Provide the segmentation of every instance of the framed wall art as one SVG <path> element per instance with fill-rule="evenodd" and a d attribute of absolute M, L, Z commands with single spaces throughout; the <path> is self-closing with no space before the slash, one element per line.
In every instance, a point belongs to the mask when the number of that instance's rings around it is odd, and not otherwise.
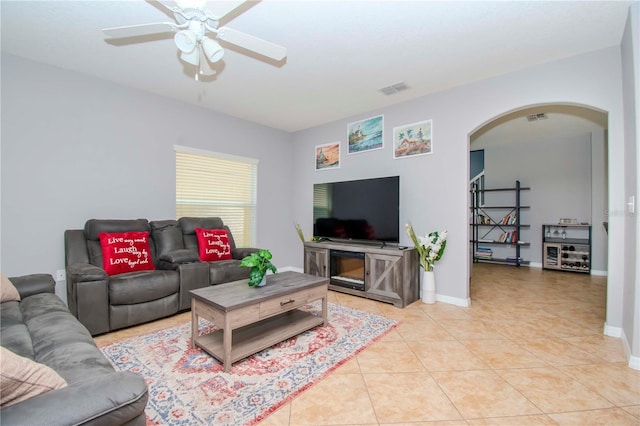
<path fill-rule="evenodd" d="M 393 141 L 394 159 L 430 154 L 432 153 L 432 119 L 393 128 Z"/>
<path fill-rule="evenodd" d="M 383 148 L 383 139 L 384 115 L 377 116 L 347 124 L 347 132 L 348 154 L 359 153 Z"/>
<path fill-rule="evenodd" d="M 322 145 L 317 145 L 315 148 L 315 170 L 323 170 L 339 168 L 340 166 L 340 142 L 331 143 Z"/>

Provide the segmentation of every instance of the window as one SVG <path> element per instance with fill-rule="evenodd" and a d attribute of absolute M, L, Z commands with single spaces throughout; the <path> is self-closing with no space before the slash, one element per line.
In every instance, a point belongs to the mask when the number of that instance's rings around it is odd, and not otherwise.
<path fill-rule="evenodd" d="M 328 184 L 314 184 L 313 205 L 313 217 L 314 225 L 318 218 L 326 218 L 331 216 L 332 208 L 331 202 L 332 198 L 331 190 L 332 186 Z"/>
<path fill-rule="evenodd" d="M 176 217 L 220 217 L 231 230 L 237 247 L 252 247 L 256 245 L 256 214 L 257 172 L 258 160 L 205 151 L 175 145 L 176 159 Z"/>

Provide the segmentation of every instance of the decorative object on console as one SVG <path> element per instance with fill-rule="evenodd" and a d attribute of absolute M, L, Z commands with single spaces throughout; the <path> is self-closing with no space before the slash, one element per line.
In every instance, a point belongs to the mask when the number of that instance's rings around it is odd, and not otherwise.
<path fill-rule="evenodd" d="M 385 116 L 381 115 L 347 124 L 347 128 L 348 154 L 358 153 L 383 148 L 383 139 L 384 117 Z"/>
<path fill-rule="evenodd" d="M 199 256 L 201 261 L 207 262 L 209 261 L 228 260 L 232 259 L 231 247 L 227 230 L 221 229 L 205 229 L 197 227 L 195 230 L 198 241 Z"/>
<path fill-rule="evenodd" d="M 242 259 L 240 266 L 251 268 L 248 286 L 264 286 L 266 283 L 266 272 L 270 271 L 277 274 L 277 267 L 271 263 L 272 255 L 270 251 L 266 249 L 260 249 L 259 251 L 251 254 Z"/>
<path fill-rule="evenodd" d="M 420 260 L 420 265 L 423 269 L 422 292 L 421 296 L 424 303 L 435 304 L 435 288 L 434 265 L 443 255 L 446 245 L 447 230 L 441 232 L 435 231 L 428 234 L 424 237 L 416 236 L 415 232 L 410 224 L 406 224 L 407 232 L 411 238 L 418 252 Z"/>
<path fill-rule="evenodd" d="M 420 155 L 432 154 L 432 120 L 423 121 L 393 128 L 393 139 L 394 159 L 403 158 Z"/>
<path fill-rule="evenodd" d="M 129 272 L 151 270 L 156 270 L 152 261 L 149 243 L 149 232 L 133 232 L 115 233 L 99 232 L 99 236 L 103 259 L 103 268 L 106 273 L 111 276 Z"/>
<path fill-rule="evenodd" d="M 103 29 L 104 34 L 112 38 L 129 38 L 171 32 L 175 32 L 174 41 L 180 53 L 181 60 L 196 67 L 198 71 L 195 75 L 196 81 L 199 75 L 216 75 L 215 71 L 210 69 L 205 74 L 203 67 L 217 62 L 222 59 L 225 52 L 215 39 L 218 39 L 247 51 L 252 52 L 279 62 L 283 61 L 286 56 L 286 49 L 278 45 L 227 27 L 218 28 L 219 22 L 224 18 L 234 17 L 247 8 L 240 8 L 246 1 L 220 2 L 209 2 L 208 6 L 214 10 L 208 10 L 201 6 L 187 4 L 180 2 L 176 5 L 168 5 L 169 2 L 153 2 L 155 7 L 162 8 L 174 15 L 175 22 L 161 22 Z M 207 61 L 200 60 L 201 51 Z"/>
<path fill-rule="evenodd" d="M 335 169 L 340 167 L 340 142 L 336 142 L 334 143 L 325 144 L 323 145 L 319 145 L 315 147 L 315 170 L 322 170 Z"/>

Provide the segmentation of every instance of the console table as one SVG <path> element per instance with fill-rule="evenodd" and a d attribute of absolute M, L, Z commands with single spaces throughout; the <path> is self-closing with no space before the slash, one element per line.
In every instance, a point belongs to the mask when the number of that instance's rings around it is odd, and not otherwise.
<path fill-rule="evenodd" d="M 403 308 L 409 304 L 419 299 L 419 261 L 417 251 L 412 247 L 385 246 L 369 244 L 357 244 L 328 241 L 304 243 L 304 269 L 305 273 L 324 277 L 329 279 L 329 289 L 392 304 L 397 307 Z"/>

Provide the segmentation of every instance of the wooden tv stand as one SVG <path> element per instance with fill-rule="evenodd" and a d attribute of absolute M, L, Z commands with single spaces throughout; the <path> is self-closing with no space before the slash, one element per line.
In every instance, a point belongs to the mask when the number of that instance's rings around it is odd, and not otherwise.
<path fill-rule="evenodd" d="M 329 278 L 329 289 L 370 299 L 393 304 L 394 306 L 402 308 L 419 299 L 419 261 L 417 251 L 413 247 L 384 246 L 380 243 L 358 244 L 345 242 L 324 241 L 320 242 L 305 242 L 304 247 L 304 273 Z M 350 252 L 362 258 L 360 278 L 355 280 L 351 271 L 345 271 L 343 282 L 339 273 L 335 276 L 339 261 L 332 257 L 332 252 Z M 357 276 L 357 266 L 351 266 L 355 271 Z M 349 259 L 350 263 L 356 262 Z M 350 286 L 353 281 L 354 285 Z"/>

